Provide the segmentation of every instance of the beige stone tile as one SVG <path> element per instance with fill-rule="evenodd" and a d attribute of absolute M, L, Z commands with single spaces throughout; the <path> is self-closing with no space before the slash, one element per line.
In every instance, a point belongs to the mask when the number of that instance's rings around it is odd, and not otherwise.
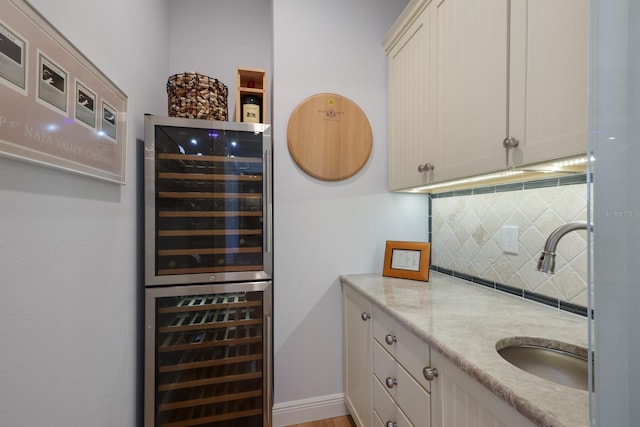
<path fill-rule="evenodd" d="M 581 296 L 586 288 L 586 241 L 583 232 L 570 233 L 563 238 L 558 246 L 557 265 L 558 276 L 551 276 L 535 271 L 535 266 L 549 233 L 566 221 L 586 218 L 586 185 L 551 187 L 531 190 L 446 198 L 433 200 L 432 209 L 433 214 L 432 227 L 433 238 L 432 261 L 436 265 L 491 280 L 531 290 L 540 289 L 546 295 L 556 298 L 586 299 Z M 502 229 L 503 225 L 517 225 L 519 229 L 519 255 L 502 254 Z M 569 268 L 561 276 L 562 268 Z"/>

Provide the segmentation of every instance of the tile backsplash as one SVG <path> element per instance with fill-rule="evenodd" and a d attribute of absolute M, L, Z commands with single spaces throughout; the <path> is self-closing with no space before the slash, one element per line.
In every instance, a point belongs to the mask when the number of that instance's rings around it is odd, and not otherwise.
<path fill-rule="evenodd" d="M 536 271 L 535 267 L 548 235 L 557 227 L 567 222 L 587 219 L 587 187 L 585 175 L 566 179 L 552 179 L 490 187 L 433 195 L 431 203 L 431 220 L 432 266 L 493 283 L 498 287 L 505 285 L 510 288 L 537 295 L 583 307 L 587 307 L 587 254 L 586 231 L 581 230 L 569 233 L 560 240 L 557 248 L 556 273 L 552 275 Z M 518 226 L 518 254 L 503 253 L 503 226 Z"/>

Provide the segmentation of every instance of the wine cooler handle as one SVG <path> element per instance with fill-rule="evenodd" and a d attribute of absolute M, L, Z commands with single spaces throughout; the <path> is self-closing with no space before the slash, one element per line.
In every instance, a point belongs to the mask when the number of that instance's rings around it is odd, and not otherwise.
<path fill-rule="evenodd" d="M 264 171 L 266 184 L 265 193 L 265 225 L 266 253 L 271 254 L 272 252 L 272 183 L 271 154 L 271 150 L 267 149 L 264 154 Z"/>

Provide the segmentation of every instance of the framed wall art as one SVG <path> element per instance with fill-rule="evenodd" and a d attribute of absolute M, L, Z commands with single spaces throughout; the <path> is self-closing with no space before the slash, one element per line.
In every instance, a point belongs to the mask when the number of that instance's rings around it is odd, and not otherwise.
<path fill-rule="evenodd" d="M 0 77 L 0 155 L 60 169 L 120 184 L 125 184 L 127 96 L 45 19 L 24 0 L 0 0 Z"/>
<path fill-rule="evenodd" d="M 383 271 L 383 276 L 425 281 L 429 281 L 430 251 L 430 243 L 424 242 L 390 241 L 386 241 Z"/>

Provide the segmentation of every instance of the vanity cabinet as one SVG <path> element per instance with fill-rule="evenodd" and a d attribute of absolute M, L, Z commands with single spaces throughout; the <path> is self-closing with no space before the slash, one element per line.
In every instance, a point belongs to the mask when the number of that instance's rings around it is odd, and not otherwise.
<path fill-rule="evenodd" d="M 586 152 L 588 5 L 586 0 L 567 0 L 559 3 L 551 0 L 517 0 L 505 1 L 485 0 L 470 2 L 459 0 L 412 0 L 385 37 L 383 44 L 388 55 L 389 95 L 389 189 L 399 190 L 493 172 L 582 154 Z"/>

